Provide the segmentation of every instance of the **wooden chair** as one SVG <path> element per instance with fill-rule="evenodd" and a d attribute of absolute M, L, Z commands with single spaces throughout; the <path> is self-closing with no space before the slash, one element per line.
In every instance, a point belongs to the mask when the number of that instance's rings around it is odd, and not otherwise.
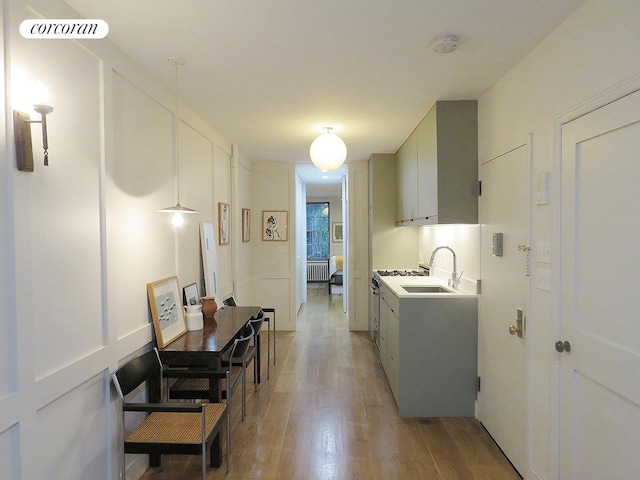
<path fill-rule="evenodd" d="M 276 365 L 276 319 L 275 308 L 269 307 L 262 307 L 261 310 L 265 313 L 264 321 L 266 322 L 268 327 L 267 332 L 268 357 L 267 370 L 267 378 L 271 377 L 270 376 L 269 366 L 270 364 L 270 348 L 271 343 L 270 339 L 271 323 L 271 318 L 265 314 L 269 314 L 272 314 L 274 336 L 273 345 L 274 359 L 273 364 Z M 222 301 L 225 306 L 237 306 L 236 302 L 233 296 L 232 296 Z"/>
<path fill-rule="evenodd" d="M 164 365 L 163 376 L 167 379 L 178 379 L 168 387 L 168 399 L 193 400 L 206 399 L 213 403 L 219 398 L 225 399 L 231 417 L 231 398 L 240 382 L 242 389 L 242 412 L 241 419 L 244 420 L 246 409 L 246 369 L 241 365 L 224 366 L 221 370 L 214 370 L 204 365 Z M 247 323 L 240 338 L 236 338 L 230 351 L 230 356 L 242 356 L 249 349 L 251 340 L 255 335 L 252 325 Z M 221 379 L 227 379 L 223 383 Z"/>
<path fill-rule="evenodd" d="M 230 468 L 229 456 L 230 436 L 231 431 L 227 405 L 223 403 L 133 403 L 126 400 L 127 396 L 145 382 L 149 397 L 162 398 L 161 364 L 156 348 L 120 367 L 111 377 L 123 405 L 122 423 L 123 453 L 150 454 L 150 466 L 159 466 L 162 454 L 202 455 L 202 479 L 206 478 L 206 444 L 210 444 L 210 456 L 211 466 L 216 468 L 220 466 L 222 448 L 220 435 L 222 423 L 226 419 L 227 446 L 226 453 L 226 467 L 228 473 Z M 125 434 L 125 416 L 127 412 L 147 412 L 146 418 L 129 433 Z M 122 478 L 126 479 L 126 465 L 123 457 L 122 462 Z"/>

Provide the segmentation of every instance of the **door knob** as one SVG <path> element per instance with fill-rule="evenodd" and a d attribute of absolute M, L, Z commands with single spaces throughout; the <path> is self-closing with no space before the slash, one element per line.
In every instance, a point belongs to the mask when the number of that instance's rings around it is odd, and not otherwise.
<path fill-rule="evenodd" d="M 570 352 L 571 348 L 570 342 L 566 341 L 562 341 L 558 340 L 555 344 L 555 347 L 556 351 L 560 353 L 565 352 Z"/>
<path fill-rule="evenodd" d="M 517 309 L 516 325 L 510 325 L 508 330 L 509 330 L 510 335 L 516 335 L 520 338 L 524 337 L 523 336 L 523 330 L 524 320 L 523 313 L 522 309 Z"/>

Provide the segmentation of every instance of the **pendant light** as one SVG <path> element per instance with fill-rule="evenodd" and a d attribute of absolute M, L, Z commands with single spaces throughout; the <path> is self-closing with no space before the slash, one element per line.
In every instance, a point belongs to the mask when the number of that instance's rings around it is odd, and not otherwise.
<path fill-rule="evenodd" d="M 323 171 L 328 171 L 337 169 L 345 162 L 347 154 L 347 149 L 345 143 L 338 135 L 331 133 L 332 127 L 325 127 L 327 132 L 317 137 L 312 143 L 310 147 L 310 156 L 312 161 L 316 167 Z"/>
<path fill-rule="evenodd" d="M 180 118 L 178 112 L 179 99 L 178 98 L 178 67 L 185 64 L 184 60 L 180 58 L 168 58 L 168 60 L 174 64 L 175 70 L 175 97 L 176 101 L 175 108 L 175 119 L 173 128 L 174 132 L 174 159 L 177 182 L 177 201 L 176 205 L 159 210 L 159 212 L 166 213 L 173 213 L 172 224 L 177 227 L 183 224 L 183 219 L 182 214 L 189 214 L 198 213 L 197 211 L 183 206 L 180 203 L 180 186 L 179 163 L 179 126 Z"/>

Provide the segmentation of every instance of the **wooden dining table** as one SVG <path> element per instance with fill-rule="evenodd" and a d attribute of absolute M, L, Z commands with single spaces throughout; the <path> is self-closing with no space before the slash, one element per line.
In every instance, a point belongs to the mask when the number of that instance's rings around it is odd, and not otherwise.
<path fill-rule="evenodd" d="M 251 319 L 257 317 L 260 311 L 260 306 L 226 306 L 217 310 L 213 319 L 204 319 L 204 328 L 200 330 L 188 331 L 164 347 L 158 349 L 162 363 L 174 367 L 206 366 L 214 370 L 220 370 L 222 355 L 232 347 L 234 340 L 240 336 L 244 328 Z M 258 354 L 255 359 L 257 371 L 260 372 L 260 355 Z"/>

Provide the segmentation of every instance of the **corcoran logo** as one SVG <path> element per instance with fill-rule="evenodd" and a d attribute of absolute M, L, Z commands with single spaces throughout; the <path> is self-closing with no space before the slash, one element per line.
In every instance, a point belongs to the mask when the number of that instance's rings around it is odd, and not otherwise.
<path fill-rule="evenodd" d="M 20 23 L 19 31 L 22 37 L 29 39 L 101 39 L 106 37 L 109 31 L 109 27 L 106 21 L 98 19 L 26 19 Z"/>

